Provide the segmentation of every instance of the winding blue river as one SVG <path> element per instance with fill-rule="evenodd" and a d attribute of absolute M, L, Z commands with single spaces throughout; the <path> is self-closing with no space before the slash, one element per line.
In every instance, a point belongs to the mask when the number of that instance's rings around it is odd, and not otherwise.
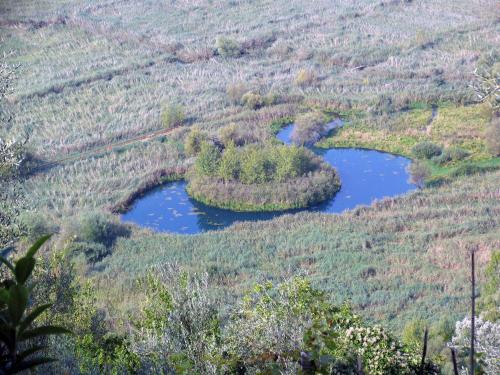
<path fill-rule="evenodd" d="M 318 205 L 305 209 L 274 212 L 239 212 L 211 207 L 198 202 L 190 198 L 186 191 L 186 181 L 179 181 L 165 184 L 151 191 L 136 201 L 129 211 L 121 216 L 123 221 L 130 222 L 158 231 L 186 234 L 193 234 L 209 230 L 224 228 L 238 221 L 261 220 L 267 220 L 288 213 L 293 213 L 305 210 L 309 211 L 329 213 L 340 213 L 360 205 L 370 205 L 374 200 L 400 195 L 415 189 L 415 185 L 408 182 L 409 175 L 406 170 L 411 161 L 403 157 L 372 150 L 345 148 L 319 149 L 314 147 L 313 151 L 324 158 L 328 163 L 335 167 L 340 175 L 341 183 L 341 189 L 333 198 Z M 280 131 L 276 137 L 288 145 L 294 125 L 290 125 Z"/>

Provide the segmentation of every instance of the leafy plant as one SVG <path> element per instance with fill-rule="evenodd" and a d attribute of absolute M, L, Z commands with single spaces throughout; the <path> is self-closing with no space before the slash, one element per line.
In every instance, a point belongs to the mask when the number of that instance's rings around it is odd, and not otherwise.
<path fill-rule="evenodd" d="M 177 127 L 183 124 L 185 120 L 185 113 L 183 108 L 179 105 L 173 104 L 169 104 L 163 111 L 161 116 L 164 127 L 168 129 L 170 128 Z"/>
<path fill-rule="evenodd" d="M 0 257 L 0 262 L 7 267 L 13 277 L 2 280 L 0 291 L 0 373 L 7 374 L 12 374 L 29 369 L 33 369 L 40 365 L 51 362 L 56 360 L 42 355 L 36 355 L 45 348 L 37 344 L 36 340 L 51 335 L 66 334 L 71 332 L 63 327 L 51 325 L 32 326 L 42 313 L 51 307 L 49 303 L 29 308 L 29 303 L 31 290 L 28 283 L 36 263 L 34 256 L 43 244 L 49 239 L 50 234 L 42 237 L 31 246 L 25 255 L 19 259 L 13 264 L 4 257 Z"/>
<path fill-rule="evenodd" d="M 431 142 L 425 141 L 415 145 L 412 149 L 412 152 L 417 158 L 422 159 L 430 159 L 437 156 L 441 155 L 443 149 L 439 146 Z"/>

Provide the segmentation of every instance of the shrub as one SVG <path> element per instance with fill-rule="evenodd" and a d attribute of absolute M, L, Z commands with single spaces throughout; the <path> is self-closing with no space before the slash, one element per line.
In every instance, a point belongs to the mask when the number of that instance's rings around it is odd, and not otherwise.
<path fill-rule="evenodd" d="M 326 125 L 326 119 L 324 115 L 320 112 L 311 112 L 298 116 L 295 121 L 295 126 L 291 138 L 294 143 L 301 145 L 311 145 L 315 143 L 323 136 L 328 132 Z"/>
<path fill-rule="evenodd" d="M 174 104 L 169 104 L 163 111 L 161 117 L 163 126 L 168 129 L 179 126 L 183 124 L 185 120 L 185 114 L 183 109 L 181 106 Z"/>
<path fill-rule="evenodd" d="M 423 188 L 425 184 L 425 180 L 430 176 L 431 172 L 429 167 L 425 163 L 417 161 L 413 161 L 407 168 L 409 173 L 410 173 L 410 177 L 409 181 L 414 184 L 419 188 Z"/>
<path fill-rule="evenodd" d="M 313 71 L 305 69 L 301 69 L 297 74 L 295 80 L 295 84 L 300 87 L 305 88 L 305 87 L 313 85 L 317 81 L 317 77 L 316 75 Z"/>
<path fill-rule="evenodd" d="M 45 235 L 55 232 L 55 227 L 47 218 L 37 214 L 30 212 L 25 212 L 20 215 L 19 220 L 19 224 L 25 234 L 27 241 L 33 242 Z"/>
<path fill-rule="evenodd" d="M 488 148 L 490 152 L 493 156 L 500 156 L 500 117 L 495 117 L 492 121 L 488 126 L 486 130 L 485 136 L 485 140 Z"/>
<path fill-rule="evenodd" d="M 270 106 L 278 104 L 282 101 L 282 99 L 281 95 L 275 92 L 270 92 L 264 96 L 263 100 L 263 104 L 266 106 Z"/>
<path fill-rule="evenodd" d="M 197 129 L 193 129 L 188 135 L 185 140 L 184 147 L 186 154 L 190 156 L 194 156 L 198 154 L 201 150 L 202 143 L 207 140 L 207 135 Z"/>
<path fill-rule="evenodd" d="M 85 213 L 79 218 L 79 222 L 75 234 L 79 240 L 89 243 L 98 243 L 106 246 L 110 246 L 113 244 L 117 237 L 129 235 L 129 230 L 123 225 L 119 223 L 113 218 L 107 215 L 105 215 L 99 212 L 92 212 L 88 213 Z"/>
<path fill-rule="evenodd" d="M 242 82 L 239 82 L 228 85 L 226 89 L 226 93 L 229 100 L 232 104 L 240 104 L 242 100 L 243 95 L 248 92 L 249 92 L 249 90 L 246 84 Z"/>
<path fill-rule="evenodd" d="M 442 151 L 441 147 L 431 142 L 425 141 L 415 145 L 412 149 L 412 152 L 415 156 L 416 157 L 420 159 L 430 159 L 437 156 L 441 155 Z"/>
<path fill-rule="evenodd" d="M 241 47 L 239 43 L 235 40 L 223 37 L 219 37 L 216 41 L 216 48 L 220 56 L 227 58 L 228 57 L 239 57 L 243 52 Z"/>
<path fill-rule="evenodd" d="M 243 95 L 240 102 L 248 108 L 254 110 L 259 108 L 263 106 L 264 104 L 264 98 L 259 94 L 257 94 L 253 92 L 247 92 L 247 93 Z"/>
<path fill-rule="evenodd" d="M 75 257 L 82 255 L 85 257 L 87 264 L 94 264 L 100 261 L 106 257 L 106 256 L 111 255 L 111 250 L 101 243 L 91 242 L 74 242 L 67 246 L 68 253 Z"/>
<path fill-rule="evenodd" d="M 433 161 L 439 164 L 444 164 L 455 161 L 459 161 L 464 159 L 470 155 L 468 151 L 458 147 L 450 147 L 452 148 L 445 149 L 442 153 L 441 155 L 432 158 Z"/>
<path fill-rule="evenodd" d="M 197 159 L 195 163 L 195 170 L 197 174 L 202 175 L 215 175 L 218 170 L 221 158 L 221 153 L 217 146 L 210 142 L 203 142 Z"/>

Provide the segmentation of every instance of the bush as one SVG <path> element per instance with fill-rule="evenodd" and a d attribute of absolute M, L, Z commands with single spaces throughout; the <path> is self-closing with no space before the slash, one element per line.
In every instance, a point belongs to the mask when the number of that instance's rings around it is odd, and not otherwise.
<path fill-rule="evenodd" d="M 259 108 L 263 106 L 264 104 L 264 98 L 259 94 L 258 94 L 251 92 L 247 92 L 247 93 L 243 95 L 240 102 L 248 108 L 254 110 Z"/>
<path fill-rule="evenodd" d="M 235 40 L 223 37 L 219 37 L 216 41 L 216 48 L 219 55 L 226 58 L 229 57 L 239 57 L 243 52 L 241 47 L 239 43 Z"/>
<path fill-rule="evenodd" d="M 315 143 L 323 136 L 327 134 L 328 130 L 326 126 L 326 119 L 324 115 L 320 112 L 311 112 L 299 116 L 296 118 L 295 125 L 291 138 L 294 143 L 300 145 L 311 145 Z"/>
<path fill-rule="evenodd" d="M 174 104 L 169 104 L 162 113 L 161 117 L 163 126 L 168 129 L 179 126 L 183 124 L 185 120 L 185 114 L 183 109 L 181 106 Z"/>
<path fill-rule="evenodd" d="M 242 100 L 243 95 L 250 91 L 249 90 L 246 84 L 242 82 L 239 82 L 228 85 L 226 89 L 226 93 L 230 102 L 233 104 L 240 104 Z"/>
<path fill-rule="evenodd" d="M 423 163 L 418 161 L 413 161 L 408 167 L 408 172 L 410 173 L 410 177 L 409 181 L 414 184 L 419 188 L 423 188 L 425 184 L 425 180 L 429 177 L 431 173 L 430 169 L 427 165 Z"/>
<path fill-rule="evenodd" d="M 221 153 L 217 146 L 210 142 L 203 142 L 197 159 L 195 163 L 195 172 L 200 175 L 215 175 L 218 171 L 221 158 Z"/>
<path fill-rule="evenodd" d="M 129 231 L 124 225 L 117 223 L 115 219 L 107 215 L 97 212 L 93 212 L 91 213 L 86 213 L 81 216 L 77 228 L 76 237 L 81 241 L 89 243 L 97 243 L 106 246 L 110 246 L 113 244 L 117 237 L 129 235 Z"/>
<path fill-rule="evenodd" d="M 74 242 L 67 246 L 68 253 L 75 257 L 82 255 L 85 257 L 87 264 L 94 264 L 100 261 L 106 257 L 106 256 L 111 255 L 111 250 L 101 243 L 91 242 Z"/>
<path fill-rule="evenodd" d="M 207 140 L 207 135 L 197 129 L 193 129 L 188 135 L 185 140 L 184 147 L 185 151 L 188 156 L 193 156 L 197 155 L 201 151 L 201 147 L 203 143 Z"/>
<path fill-rule="evenodd" d="M 441 155 L 432 158 L 433 161 L 439 164 L 444 164 L 455 161 L 459 161 L 464 159 L 470 155 L 468 151 L 458 147 L 450 147 L 452 148 L 445 149 L 442 153 Z"/>
<path fill-rule="evenodd" d="M 441 155 L 442 151 L 441 147 L 431 142 L 425 141 L 415 145 L 412 149 L 412 152 L 415 156 L 416 157 L 420 159 L 430 159 L 437 156 Z"/>
<path fill-rule="evenodd" d="M 305 69 L 301 69 L 297 74 L 295 80 L 295 84 L 300 87 L 305 88 L 305 87 L 313 85 L 317 81 L 317 77 L 315 73 L 313 71 Z"/>

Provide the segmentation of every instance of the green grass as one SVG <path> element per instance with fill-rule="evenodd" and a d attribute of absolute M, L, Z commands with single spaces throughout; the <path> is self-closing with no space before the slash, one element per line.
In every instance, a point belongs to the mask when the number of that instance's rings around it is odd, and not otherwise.
<path fill-rule="evenodd" d="M 143 233 L 132 238 L 119 240 L 113 251 L 113 255 L 96 266 L 94 281 L 100 288 L 103 301 L 109 306 L 118 306 L 121 312 L 134 311 L 139 297 L 132 282 L 152 265 L 165 262 L 177 263 L 194 272 L 207 271 L 212 281 L 218 285 L 227 300 L 231 300 L 255 282 L 269 279 L 278 280 L 284 275 L 303 274 L 311 278 L 316 286 L 328 291 L 334 301 L 350 300 L 356 309 L 369 319 L 380 322 L 394 329 L 401 329 L 407 321 L 416 318 L 438 321 L 442 317 L 457 318 L 468 312 L 468 268 L 467 245 L 478 245 L 478 286 L 482 281 L 482 270 L 490 251 L 500 246 L 499 221 L 499 198 L 497 187 L 500 182 L 500 171 L 483 175 L 463 177 L 449 185 L 416 192 L 405 197 L 380 201 L 369 208 L 362 208 L 340 215 L 304 213 L 283 216 L 270 221 L 241 223 L 224 230 L 189 236 Z"/>
<path fill-rule="evenodd" d="M 484 134 L 491 115 L 485 105 L 459 106 L 448 103 L 443 103 L 436 108 L 436 116 L 433 117 L 431 108 L 420 103 L 410 104 L 410 111 L 397 113 L 387 117 L 372 118 L 365 116 L 348 118 L 346 126 L 338 130 L 334 135 L 319 142 L 318 146 L 326 148 L 333 147 L 356 147 L 374 149 L 414 158 L 412 148 L 417 144 L 424 141 L 431 141 L 443 147 L 459 147 L 469 152 L 470 156 L 463 160 L 452 162 L 442 165 L 430 161 L 426 161 L 432 172 L 431 179 L 451 175 L 458 167 L 466 165 L 474 165 L 480 168 L 496 168 L 500 164 L 500 159 L 492 156 L 487 150 L 484 138 Z"/>

